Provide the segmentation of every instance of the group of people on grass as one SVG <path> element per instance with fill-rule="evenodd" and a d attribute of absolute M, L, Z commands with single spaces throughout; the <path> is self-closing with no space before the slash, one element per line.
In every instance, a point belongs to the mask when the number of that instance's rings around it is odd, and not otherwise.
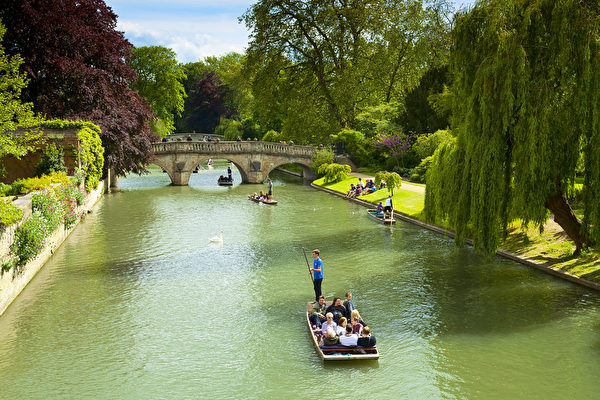
<path fill-rule="evenodd" d="M 375 337 L 371 335 L 370 329 L 361 318 L 359 312 L 354 307 L 352 300 L 352 292 L 347 292 L 343 303 L 340 297 L 335 297 L 331 305 L 327 306 L 324 295 L 319 296 L 318 301 L 314 303 L 309 318 L 313 329 L 318 338 L 320 346 L 335 346 L 339 345 L 353 347 L 353 346 L 372 347 L 376 345 L 376 341 Z"/>
<path fill-rule="evenodd" d="M 360 177 L 356 187 L 352 182 L 351 186 L 346 195 L 347 198 L 353 198 L 361 195 L 368 194 L 375 192 L 376 190 L 380 190 L 386 187 L 386 184 L 382 181 L 379 188 L 377 188 L 373 180 L 369 178 L 365 184 Z"/>

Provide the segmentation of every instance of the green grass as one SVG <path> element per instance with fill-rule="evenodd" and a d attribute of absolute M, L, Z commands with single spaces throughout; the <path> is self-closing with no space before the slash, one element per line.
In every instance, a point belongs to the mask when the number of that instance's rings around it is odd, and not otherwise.
<path fill-rule="evenodd" d="M 392 198 L 395 210 L 411 216 L 417 217 L 421 215 L 424 207 L 424 196 L 423 194 L 401 189 L 396 190 Z M 329 184 L 324 184 L 324 178 L 316 179 L 313 184 L 335 191 L 339 193 L 346 194 L 352 183 L 357 184 L 359 178 L 349 177 L 342 181 Z M 388 189 L 383 189 L 370 194 L 358 197 L 358 199 L 370 202 L 375 205 L 386 200 L 389 194 Z"/>

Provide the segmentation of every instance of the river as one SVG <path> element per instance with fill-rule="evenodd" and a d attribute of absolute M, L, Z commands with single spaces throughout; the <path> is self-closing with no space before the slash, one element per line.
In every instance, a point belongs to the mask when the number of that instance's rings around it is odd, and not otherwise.
<path fill-rule="evenodd" d="M 198 398 L 271 399 L 361 398 L 368 399 L 596 399 L 600 390 L 600 295 L 593 291 L 497 257 L 486 257 L 468 249 L 456 250 L 451 239 L 402 222 L 391 230 L 369 220 L 362 207 L 302 185 L 300 179 L 272 173 L 277 207 L 248 202 L 246 194 L 264 189 L 263 185 L 216 186 L 216 178 L 223 173 L 222 166 L 193 175 L 187 187 L 171 187 L 167 176 L 154 169 L 151 175 L 120 180 L 122 190 L 104 197 L 0 319 L 0 399 L 194 399 Z M 301 248 L 321 250 L 325 276 L 322 289 L 328 298 L 352 290 L 354 303 L 377 337 L 381 360 L 373 362 L 323 364 L 310 343 L 303 310 L 314 294 Z M 223 246 L 208 242 L 223 230 Z"/>

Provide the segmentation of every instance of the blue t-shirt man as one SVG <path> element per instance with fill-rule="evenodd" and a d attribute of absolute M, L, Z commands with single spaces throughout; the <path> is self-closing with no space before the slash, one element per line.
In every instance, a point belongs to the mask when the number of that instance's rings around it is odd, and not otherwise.
<path fill-rule="evenodd" d="M 323 262 L 319 257 L 321 252 L 316 248 L 312 253 L 312 255 L 314 260 L 313 264 L 313 268 L 310 269 L 314 276 L 313 283 L 315 294 L 315 301 L 318 302 L 318 300 L 321 295 L 321 286 L 323 278 Z"/>

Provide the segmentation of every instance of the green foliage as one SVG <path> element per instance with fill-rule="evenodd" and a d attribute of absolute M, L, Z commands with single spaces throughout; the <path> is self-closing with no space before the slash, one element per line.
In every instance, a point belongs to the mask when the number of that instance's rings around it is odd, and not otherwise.
<path fill-rule="evenodd" d="M 39 212 L 46 222 L 48 230 L 52 232 L 57 229 L 60 224 L 63 223 L 64 210 L 61 201 L 54 190 L 50 189 L 46 189 L 38 193 L 34 194 L 32 197 L 32 209 Z"/>
<path fill-rule="evenodd" d="M 321 166 L 325 164 L 329 164 L 333 163 L 335 159 L 335 155 L 332 149 L 326 147 L 316 150 L 311 157 L 312 163 L 312 170 L 320 175 L 324 175 L 319 172 Z"/>
<path fill-rule="evenodd" d="M 127 62 L 137 73 L 137 80 L 131 84 L 132 89 L 137 90 L 141 96 L 149 102 L 153 112 L 157 115 L 157 119 L 151 124 L 154 132 L 163 137 L 170 133 L 174 130 L 174 115 L 181 115 L 184 108 L 184 100 L 186 93 L 182 82 L 186 77 L 184 68 L 177 62 L 175 52 L 171 49 L 160 46 L 144 46 L 133 49 L 133 57 Z"/>
<path fill-rule="evenodd" d="M 432 154 L 431 156 L 425 157 L 417 167 L 415 167 L 414 172 L 410 177 L 411 180 L 421 182 L 425 182 L 426 180 L 426 174 L 430 167 L 434 158 Z"/>
<path fill-rule="evenodd" d="M 318 170 L 319 175 L 323 175 L 325 183 L 332 183 L 340 181 L 346 179 L 351 170 L 350 165 L 342 165 L 334 163 L 329 164 L 325 163 L 321 164 Z"/>
<path fill-rule="evenodd" d="M 233 141 L 242 136 L 242 125 L 240 121 L 225 118 L 221 118 L 220 123 L 215 129 L 214 133 L 219 135 L 223 135 L 223 140 L 228 141 Z"/>
<path fill-rule="evenodd" d="M 74 174 L 72 178 L 72 183 L 77 186 L 81 186 L 85 181 L 85 172 L 80 168 L 76 168 Z"/>
<path fill-rule="evenodd" d="M 15 206 L 10 202 L 0 201 L 0 227 L 3 228 L 14 224 L 19 221 L 23 218 L 23 214 L 22 210 Z"/>
<path fill-rule="evenodd" d="M 36 176 L 40 176 L 44 174 L 48 174 L 52 172 L 66 172 L 67 170 L 65 166 L 64 159 L 63 151 L 62 147 L 58 146 L 54 143 L 50 143 L 44 148 L 42 156 L 40 161 L 36 167 L 35 174 Z"/>
<path fill-rule="evenodd" d="M 33 150 L 35 144 L 41 142 L 41 132 L 34 130 L 25 131 L 18 135 L 12 134 L 16 129 L 23 126 L 28 127 L 34 125 L 38 120 L 33 111 L 33 103 L 21 103 L 21 91 L 29 84 L 25 73 L 18 70 L 23 61 L 18 55 L 11 57 L 6 54 L 4 47 L 0 45 L 0 160 L 8 155 L 18 158 Z M 0 44 L 6 30 L 0 19 Z"/>
<path fill-rule="evenodd" d="M 278 143 L 284 140 L 283 135 L 273 130 L 269 130 L 269 131 L 265 133 L 261 140 L 265 142 L 273 142 Z"/>
<path fill-rule="evenodd" d="M 85 194 L 78 187 L 71 185 L 63 185 L 55 189 L 57 196 L 62 206 L 63 222 L 65 229 L 67 229 L 74 225 L 81 216 L 77 211 L 77 207 L 83 204 L 85 199 Z"/>
<path fill-rule="evenodd" d="M 413 144 L 413 149 L 421 161 L 427 157 L 432 156 L 437 148 L 441 143 L 452 139 L 453 136 L 449 130 L 439 130 L 434 133 L 430 134 L 420 135 L 418 136 L 414 145 Z"/>
<path fill-rule="evenodd" d="M 35 190 L 42 190 L 50 187 L 54 184 L 60 183 L 61 184 L 68 184 L 70 181 L 65 172 L 53 172 L 48 175 L 43 175 L 40 177 L 26 178 L 17 180 L 10 185 L 10 189 L 5 193 L 9 195 L 20 195 L 28 193 Z"/>
<path fill-rule="evenodd" d="M 402 183 L 402 179 L 400 175 L 394 172 L 380 171 L 375 174 L 375 178 L 374 182 L 376 186 L 380 186 L 382 181 L 386 183 L 386 187 L 389 193 L 393 196 L 394 194 L 394 189 L 399 189 Z"/>
<path fill-rule="evenodd" d="M 589 239 L 579 237 L 582 232 L 597 243 L 600 239 L 600 125 L 600 47 L 600 16 L 595 3 L 572 0 L 512 0 L 480 2 L 469 12 L 458 16 L 453 34 L 453 50 L 451 66 L 455 79 L 451 89 L 454 96 L 453 124 L 457 139 L 455 144 L 440 147 L 427 177 L 426 215 L 429 221 L 449 220 L 456 230 L 458 244 L 471 232 L 476 247 L 490 253 L 497 249 L 501 233 L 513 216 L 541 227 L 548 218 L 549 199 L 562 198 L 574 183 L 582 141 L 585 162 L 584 181 L 584 218 L 582 227 L 572 218 L 560 219 L 561 226 L 572 229 L 569 234 L 579 247 Z"/>
<path fill-rule="evenodd" d="M 104 164 L 104 149 L 99 134 L 101 129 L 97 126 L 92 124 L 85 124 L 78 133 L 78 137 L 80 141 L 80 150 L 79 154 L 81 165 L 81 169 L 85 174 L 85 186 L 88 191 L 96 189 L 102 176 Z"/>
<path fill-rule="evenodd" d="M 15 233 L 15 239 L 11 247 L 11 251 L 15 256 L 17 266 L 22 266 L 39 254 L 43 248 L 45 243 L 45 240 L 51 232 L 45 219 L 39 211 L 34 211 L 32 215 L 20 226 L 17 229 Z"/>
<path fill-rule="evenodd" d="M 449 25 L 443 21 L 450 11 L 439 7 L 443 2 L 424 3 L 413 0 L 333 2 L 320 0 L 309 2 L 298 0 L 285 1 L 265 0 L 254 3 L 242 17 L 251 34 L 248 52 L 247 72 L 251 83 L 258 121 L 264 128 L 277 130 L 296 143 L 317 143 L 344 128 L 357 129 L 367 134 L 356 122 L 357 114 L 368 108 L 401 102 L 406 91 L 417 85 L 424 70 L 433 64 L 444 63 L 449 47 L 448 42 Z"/>

